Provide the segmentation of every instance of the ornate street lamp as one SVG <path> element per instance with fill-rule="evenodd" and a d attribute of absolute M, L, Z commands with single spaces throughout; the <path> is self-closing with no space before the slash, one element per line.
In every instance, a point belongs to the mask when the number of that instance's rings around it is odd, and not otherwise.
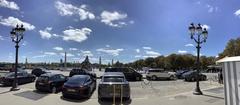
<path fill-rule="evenodd" d="M 24 33 L 25 29 L 22 24 L 19 28 L 19 25 L 16 25 L 16 27 L 12 29 L 11 33 L 10 31 L 12 42 L 13 42 L 17 45 L 15 45 L 16 51 L 15 66 L 14 70 L 15 68 L 14 82 L 13 80 L 12 89 L 11 87 L 10 91 L 15 91 L 19 90 L 18 86 L 17 73 L 18 69 L 17 71 L 18 65 L 18 53 L 19 43 L 23 38 L 23 34 L 24 36 L 23 31 Z"/>
<path fill-rule="evenodd" d="M 200 62 L 199 60 L 200 56 L 200 52 L 201 46 L 199 45 L 203 43 L 207 41 L 206 40 L 208 36 L 208 32 L 205 27 L 204 29 L 203 29 L 200 23 L 196 26 L 192 23 L 191 23 L 189 27 L 189 30 L 191 39 L 193 39 L 197 44 L 196 49 L 197 47 L 197 71 L 196 86 L 195 91 L 192 93 L 196 95 L 201 95 L 203 94 L 201 90 L 200 91 L 199 80 L 199 76 Z"/>

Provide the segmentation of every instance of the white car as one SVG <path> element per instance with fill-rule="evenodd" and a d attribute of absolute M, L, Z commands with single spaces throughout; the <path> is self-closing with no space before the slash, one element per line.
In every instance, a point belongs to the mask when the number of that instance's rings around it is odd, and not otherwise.
<path fill-rule="evenodd" d="M 164 69 L 149 69 L 146 76 L 147 79 L 155 80 L 160 79 L 168 79 L 172 80 L 176 79 L 176 77 L 175 72 L 172 72 L 164 71 Z"/>

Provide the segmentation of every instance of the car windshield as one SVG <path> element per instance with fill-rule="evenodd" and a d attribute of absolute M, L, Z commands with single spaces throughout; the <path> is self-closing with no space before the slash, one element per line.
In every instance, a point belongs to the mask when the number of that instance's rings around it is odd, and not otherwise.
<path fill-rule="evenodd" d="M 74 77 L 70 78 L 67 82 L 67 83 L 72 84 L 80 84 L 85 82 L 86 78 L 84 77 Z"/>
<path fill-rule="evenodd" d="M 85 73 L 87 71 L 80 69 L 74 69 L 71 71 L 75 72 L 80 73 Z"/>
<path fill-rule="evenodd" d="M 48 81 L 49 77 L 45 76 L 41 76 L 37 79 L 40 81 Z"/>
<path fill-rule="evenodd" d="M 120 76 L 106 76 L 108 77 L 104 77 L 103 82 L 123 82 L 124 81 L 124 77 Z"/>
<path fill-rule="evenodd" d="M 14 75 L 14 73 L 9 73 L 5 74 L 5 77 L 13 77 Z"/>
<path fill-rule="evenodd" d="M 186 72 L 186 74 L 190 74 L 196 71 L 188 71 L 190 72 Z"/>

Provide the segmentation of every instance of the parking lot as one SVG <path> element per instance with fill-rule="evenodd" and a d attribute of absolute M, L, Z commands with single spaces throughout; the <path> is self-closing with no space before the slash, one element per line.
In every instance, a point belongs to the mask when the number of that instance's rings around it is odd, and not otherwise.
<path fill-rule="evenodd" d="M 41 105 L 47 105 L 50 103 L 63 104 L 61 105 L 69 104 L 67 105 L 74 104 L 88 104 L 92 105 L 101 104 L 105 105 L 108 104 L 112 104 L 112 100 L 108 100 L 103 102 L 102 101 L 98 101 L 97 92 L 97 88 L 94 92 L 90 99 L 76 100 L 71 100 L 62 98 L 62 96 L 61 92 L 60 92 L 56 94 L 44 93 L 40 93 L 35 91 L 35 83 L 31 83 L 27 84 L 21 85 L 19 87 L 21 88 L 20 91 L 13 92 L 9 92 L 10 87 L 0 87 L 0 99 L 6 99 L 6 95 L 10 96 L 12 98 L 7 101 L 8 102 L 2 101 L 0 103 L 2 105 L 8 104 L 10 103 L 11 105 L 16 103 L 17 102 L 25 101 L 24 102 L 20 104 L 26 105 L 35 104 L 41 101 Z M 130 104 L 137 100 L 149 100 L 157 98 L 165 97 L 178 94 L 187 92 L 191 92 L 195 87 L 195 82 L 186 82 L 182 80 L 178 80 L 166 81 L 168 80 L 162 81 L 147 81 L 143 80 L 145 81 L 131 82 L 130 81 L 131 93 L 131 100 L 129 101 L 123 102 L 126 104 Z M 201 81 L 200 84 L 201 89 L 208 89 L 221 86 L 218 83 L 210 81 Z M 52 71 L 61 73 L 68 76 L 68 72 Z M 100 71 L 99 73 L 98 71 L 97 75 L 101 75 Z M 98 81 L 99 83 L 99 78 Z"/>

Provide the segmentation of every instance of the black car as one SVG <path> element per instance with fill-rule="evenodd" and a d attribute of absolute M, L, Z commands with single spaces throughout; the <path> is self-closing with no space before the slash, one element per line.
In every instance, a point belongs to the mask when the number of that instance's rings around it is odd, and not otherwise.
<path fill-rule="evenodd" d="M 142 79 L 142 75 L 133 69 L 131 68 L 125 68 L 121 67 L 123 68 L 119 67 L 121 68 L 107 68 L 106 67 L 105 72 L 122 72 L 125 76 L 128 81 L 141 81 Z"/>
<path fill-rule="evenodd" d="M 75 75 L 87 75 L 91 76 L 91 79 L 92 77 L 95 81 L 96 79 L 96 74 L 85 69 L 72 69 L 69 74 L 69 77 L 71 77 Z"/>
<path fill-rule="evenodd" d="M 197 72 L 195 71 L 190 71 L 183 74 L 183 76 L 185 81 L 196 81 L 197 79 Z M 201 73 L 199 73 L 199 81 L 205 81 L 207 78 L 207 76 Z"/>
<path fill-rule="evenodd" d="M 74 75 L 73 77 L 69 78 L 69 80 L 65 83 L 64 84 L 62 90 L 62 94 L 64 98 L 77 98 L 75 99 L 84 98 L 89 98 L 92 94 L 96 88 L 96 81 L 92 79 L 89 75 Z"/>
<path fill-rule="evenodd" d="M 18 71 L 17 74 L 17 78 L 18 84 L 23 84 L 27 83 L 34 82 L 36 78 L 34 75 L 27 73 L 27 71 Z M 11 86 L 13 84 L 15 75 L 15 72 L 9 72 L 11 73 L 7 73 L 5 76 L 1 77 L 1 83 L 5 86 Z"/>
<path fill-rule="evenodd" d="M 45 69 L 41 68 L 36 68 L 32 70 L 31 74 L 32 74 L 38 77 L 43 74 L 47 73 L 51 73 L 49 72 Z"/>
<path fill-rule="evenodd" d="M 45 91 L 53 93 L 56 93 L 61 90 L 64 83 L 65 82 L 67 81 L 67 77 L 65 77 L 65 76 L 61 74 L 47 73 L 45 74 L 43 74 L 39 77 L 38 78 L 35 84 L 35 86 L 36 90 L 41 91 Z"/>
<path fill-rule="evenodd" d="M 183 74 L 187 72 L 188 72 L 188 70 L 180 70 L 176 71 L 176 74 L 175 74 L 178 79 L 183 79 L 182 73 Z"/>

